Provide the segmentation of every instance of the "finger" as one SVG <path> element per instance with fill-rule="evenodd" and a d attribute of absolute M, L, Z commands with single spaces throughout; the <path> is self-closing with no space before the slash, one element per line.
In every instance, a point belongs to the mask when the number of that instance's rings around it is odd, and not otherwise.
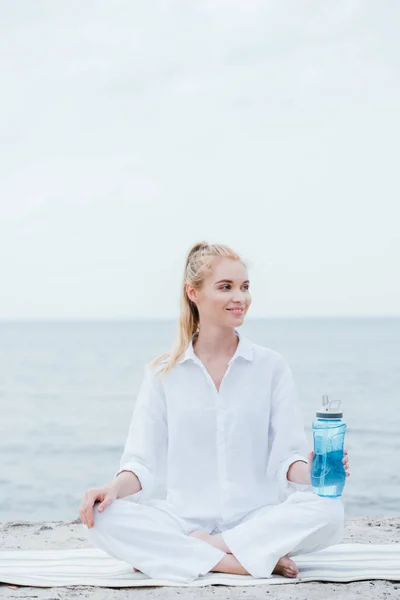
<path fill-rule="evenodd" d="M 101 512 L 111 504 L 112 500 L 113 499 L 108 496 L 107 495 L 98 507 L 98 511 Z"/>
<path fill-rule="evenodd" d="M 93 517 L 92 508 L 91 504 L 87 504 L 83 512 L 84 514 L 84 518 L 85 524 L 89 527 L 91 527 L 93 524 Z"/>
<path fill-rule="evenodd" d="M 86 494 L 85 492 L 84 498 L 81 503 L 79 507 L 79 516 L 81 520 L 82 523 L 84 523 L 84 519 L 85 517 L 84 512 L 86 503 L 85 502 L 86 498 Z"/>
<path fill-rule="evenodd" d="M 88 523 L 88 518 L 86 508 L 82 511 L 82 515 L 81 519 L 83 523 L 87 526 L 88 526 L 89 522 Z"/>
<path fill-rule="evenodd" d="M 93 512 L 93 506 L 91 505 L 89 505 L 86 512 L 87 516 L 88 524 L 88 526 L 92 527 L 94 525 Z"/>
<path fill-rule="evenodd" d="M 80 511 L 82 515 L 81 518 L 82 522 L 87 526 L 91 525 L 90 524 L 91 518 L 91 507 L 93 503 L 93 499 L 89 491 L 86 491 L 84 497 L 83 502 L 82 502 Z"/>

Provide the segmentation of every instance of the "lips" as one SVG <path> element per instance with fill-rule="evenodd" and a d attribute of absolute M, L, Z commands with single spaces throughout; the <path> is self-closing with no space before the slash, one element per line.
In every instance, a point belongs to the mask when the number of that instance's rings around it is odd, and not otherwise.
<path fill-rule="evenodd" d="M 225 309 L 232 313 L 238 315 L 242 315 L 244 313 L 244 309 L 242 308 L 232 308 L 228 309 Z"/>

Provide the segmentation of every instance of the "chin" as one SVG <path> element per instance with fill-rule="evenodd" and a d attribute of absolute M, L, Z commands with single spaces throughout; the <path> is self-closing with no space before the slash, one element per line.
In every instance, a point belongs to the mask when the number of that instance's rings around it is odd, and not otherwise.
<path fill-rule="evenodd" d="M 229 320 L 230 323 L 234 325 L 232 326 L 238 325 L 243 323 L 245 317 L 244 315 L 240 317 L 231 317 Z"/>

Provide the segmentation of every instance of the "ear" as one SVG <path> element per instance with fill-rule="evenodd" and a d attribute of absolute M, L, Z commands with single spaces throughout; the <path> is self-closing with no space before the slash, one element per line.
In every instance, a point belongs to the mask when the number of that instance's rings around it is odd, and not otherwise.
<path fill-rule="evenodd" d="M 187 283 L 186 286 L 186 292 L 190 300 L 191 300 L 196 303 L 197 301 L 197 295 L 196 291 L 191 284 Z"/>

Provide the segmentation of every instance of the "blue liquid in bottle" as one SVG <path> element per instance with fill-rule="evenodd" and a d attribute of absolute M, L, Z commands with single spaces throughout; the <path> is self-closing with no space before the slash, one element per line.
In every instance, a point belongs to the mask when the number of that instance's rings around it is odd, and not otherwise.
<path fill-rule="evenodd" d="M 338 409 L 331 408 L 332 402 L 338 402 L 340 406 L 340 401 L 328 401 L 326 394 L 323 398 L 322 407 L 316 414 L 317 417 L 312 425 L 314 444 L 314 455 L 311 467 L 311 485 L 314 493 L 320 496 L 329 497 L 336 497 L 341 496 L 346 482 L 346 472 L 343 464 L 344 450 L 344 439 L 347 426 L 342 420 L 343 413 Z"/>

